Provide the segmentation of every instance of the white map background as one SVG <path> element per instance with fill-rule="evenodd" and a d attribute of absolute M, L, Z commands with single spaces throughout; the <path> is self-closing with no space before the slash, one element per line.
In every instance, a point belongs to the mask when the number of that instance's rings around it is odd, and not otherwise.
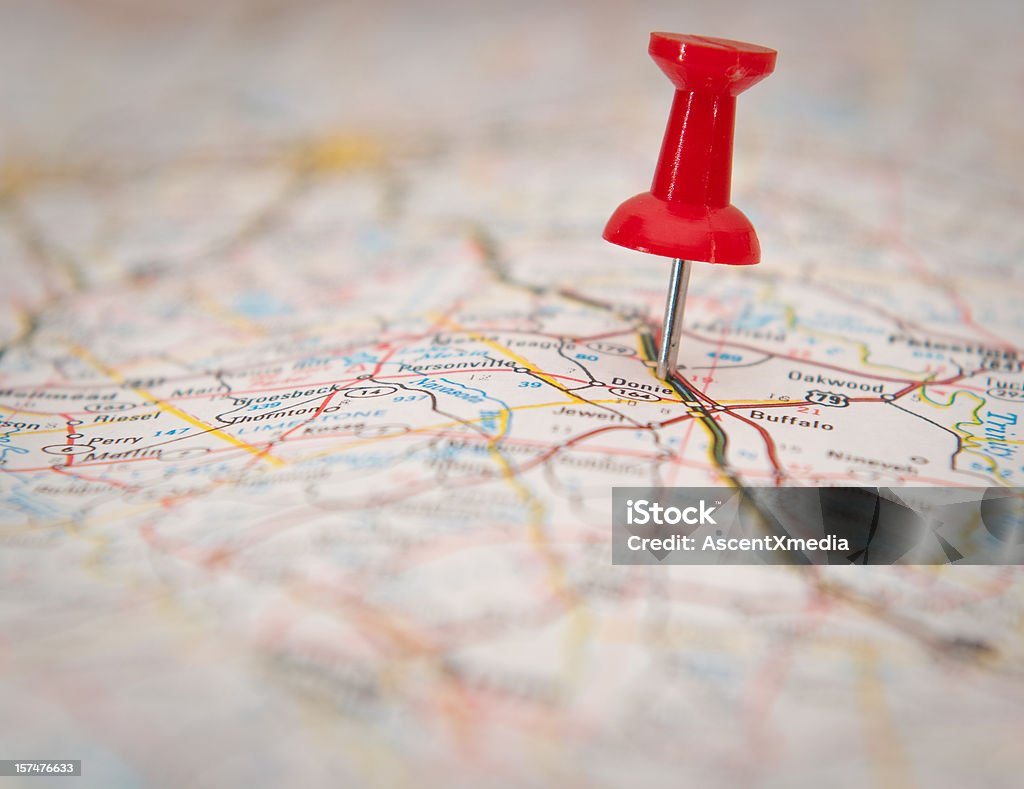
<path fill-rule="evenodd" d="M 1024 13 L 1012 4 L 523 4 L 137 4 L 112 1 L 0 5 L 0 343 L 0 758 L 82 758 L 85 786 L 493 785 L 1016 786 L 1020 768 L 1024 596 L 1017 568 L 613 568 L 608 521 L 612 485 L 1021 485 L 1024 333 L 1022 64 L 1015 41 Z M 682 359 L 688 394 L 662 390 L 645 361 L 645 338 L 660 315 L 667 263 L 602 243 L 602 224 L 619 200 L 647 187 L 670 99 L 669 86 L 644 53 L 652 29 L 700 32 L 760 42 L 780 50 L 778 72 L 739 100 L 734 200 L 757 225 L 765 253 L 759 268 L 698 267 L 693 276 Z M 843 393 L 850 404 L 828 409 L 807 400 L 810 389 Z"/>

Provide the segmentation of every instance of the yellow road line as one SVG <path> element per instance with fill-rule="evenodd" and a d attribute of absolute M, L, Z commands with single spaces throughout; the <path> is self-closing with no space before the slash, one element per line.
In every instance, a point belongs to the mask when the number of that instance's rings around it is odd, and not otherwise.
<path fill-rule="evenodd" d="M 919 371 L 889 365 L 879 364 L 868 361 L 871 351 L 868 344 L 842 335 L 818 329 L 812 329 L 800 324 L 795 309 L 789 306 L 784 306 L 787 327 L 815 336 L 827 338 L 831 342 L 841 345 L 851 345 L 859 350 L 858 358 L 861 363 L 870 368 L 904 374 L 909 378 L 920 377 L 920 382 L 926 382 L 936 377 L 937 372 Z M 813 359 L 801 360 L 811 364 L 815 363 Z"/>
<path fill-rule="evenodd" d="M 557 383 L 552 377 L 538 369 L 533 363 L 498 343 L 487 339 L 477 332 L 465 328 L 442 315 L 433 314 L 428 316 L 439 324 L 455 331 L 465 332 L 468 337 L 489 347 L 509 357 L 552 386 L 564 392 L 578 402 L 590 404 L 587 400 L 581 398 L 566 390 L 564 386 Z"/>
<path fill-rule="evenodd" d="M 899 731 L 894 723 L 882 679 L 882 669 L 874 646 L 866 646 L 854 653 L 857 661 L 855 690 L 864 726 L 863 731 L 875 778 L 875 785 L 884 789 L 891 787 L 901 789 L 916 786 L 902 743 Z"/>
<path fill-rule="evenodd" d="M 158 408 L 177 417 L 198 428 L 256 456 L 277 467 L 285 465 L 285 461 L 199 420 L 178 408 L 161 400 L 146 390 L 138 387 L 130 387 L 132 391 L 145 400 L 150 401 Z M 74 355 L 113 380 L 120 385 L 124 385 L 126 380 L 118 371 L 104 364 L 91 355 L 86 349 L 72 342 L 69 347 Z"/>
<path fill-rule="evenodd" d="M 708 436 L 707 454 L 711 469 L 721 478 L 726 479 L 732 486 L 732 481 L 722 473 L 717 464 L 714 454 L 714 434 L 703 419 L 695 419 Z M 653 358 L 648 357 L 642 340 L 638 334 L 637 339 L 637 346 L 639 353 L 639 358 L 646 362 L 654 362 Z M 653 379 L 663 386 L 670 386 L 658 378 L 655 367 L 647 366 L 647 371 Z M 684 459 L 681 453 L 685 448 L 686 444 L 682 444 L 675 454 L 680 460 Z M 671 402 L 686 402 L 685 400 Z"/>
<path fill-rule="evenodd" d="M 320 452 L 295 459 L 289 462 L 295 464 L 346 451 L 363 446 L 375 444 L 379 442 L 415 435 L 445 428 L 465 426 L 482 422 L 483 417 L 475 419 L 456 420 L 432 424 L 412 429 L 406 432 L 355 441 L 333 449 L 324 450 Z M 575 405 L 574 401 L 559 401 L 561 402 L 542 403 L 508 407 L 508 411 L 517 412 L 531 409 L 570 405 Z M 589 401 L 595 404 L 616 403 L 622 403 L 621 398 L 612 400 L 599 400 Z"/>

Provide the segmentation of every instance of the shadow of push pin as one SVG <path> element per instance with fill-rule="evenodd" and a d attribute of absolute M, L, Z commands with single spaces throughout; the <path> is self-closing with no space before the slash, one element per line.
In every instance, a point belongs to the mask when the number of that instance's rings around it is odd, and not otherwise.
<path fill-rule="evenodd" d="M 680 333 L 692 260 L 743 266 L 760 262 L 760 247 L 753 227 L 745 215 L 730 203 L 731 169 L 736 96 L 774 71 L 776 51 L 764 47 L 725 39 L 652 32 L 648 52 L 674 85 L 676 91 L 650 191 L 634 196 L 620 205 L 607 223 L 603 236 L 608 241 L 634 250 L 674 258 L 656 373 L 663 380 L 676 371 Z"/>

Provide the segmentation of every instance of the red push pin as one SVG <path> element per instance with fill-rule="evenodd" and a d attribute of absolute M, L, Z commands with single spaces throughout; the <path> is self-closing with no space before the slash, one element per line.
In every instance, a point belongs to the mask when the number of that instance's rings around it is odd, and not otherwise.
<path fill-rule="evenodd" d="M 777 53 L 771 49 L 742 42 L 699 36 L 652 32 L 648 52 L 676 87 L 676 91 L 651 189 L 622 203 L 607 223 L 603 237 L 610 242 L 642 252 L 674 258 L 657 367 L 658 377 L 664 379 L 677 368 L 678 347 L 691 261 L 742 265 L 757 264 L 761 253 L 753 226 L 743 213 L 730 203 L 731 169 L 736 96 L 773 72 Z"/>

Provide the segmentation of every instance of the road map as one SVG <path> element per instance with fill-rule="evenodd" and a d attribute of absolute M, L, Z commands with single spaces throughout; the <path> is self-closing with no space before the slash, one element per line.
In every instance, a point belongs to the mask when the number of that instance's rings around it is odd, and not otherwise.
<path fill-rule="evenodd" d="M 1010 786 L 1024 764 L 1015 740 L 1024 710 L 1024 579 L 1017 568 L 612 567 L 610 514 L 612 486 L 1019 486 L 1024 484 L 1024 203 L 1021 110 L 973 86 L 1024 78 L 1010 29 L 1022 12 L 993 3 L 985 14 L 953 5 L 834 8 L 789 3 L 689 12 L 645 5 L 625 22 L 615 4 L 548 10 L 541 4 L 471 14 L 463 4 L 387 4 L 370 11 L 323 4 L 228 3 L 214 14 L 193 3 L 144 10 L 108 3 L 3 5 L 0 95 L 10 110 L 0 162 L 0 702 L 0 758 L 80 758 L 88 785 L 625 786 Z M 645 53 L 647 31 L 664 27 L 751 39 L 779 49 L 779 72 L 739 102 L 733 200 L 757 225 L 765 255 L 759 267 L 694 266 L 677 378 L 670 386 L 652 373 L 669 263 L 601 242 L 601 226 L 621 199 L 647 188 L 671 92 Z M 951 41 L 974 60 L 950 62 Z M 18 62 L 41 77 L 30 91 Z"/>

